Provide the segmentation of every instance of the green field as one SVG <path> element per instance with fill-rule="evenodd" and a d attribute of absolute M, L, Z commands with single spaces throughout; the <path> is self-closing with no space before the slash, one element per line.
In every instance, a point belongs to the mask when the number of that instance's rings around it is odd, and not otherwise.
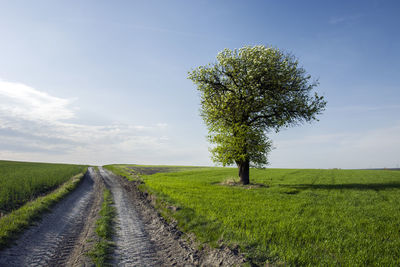
<path fill-rule="evenodd" d="M 5 161 L 0 161 L 0 212 L 7 213 L 19 207 L 25 203 L 56 188 L 58 186 L 77 174 L 83 172 L 87 166 L 62 164 L 37 163 Z"/>
<path fill-rule="evenodd" d="M 209 169 L 208 167 L 184 166 L 180 166 L 158 165 L 137 165 L 115 164 L 110 165 L 104 165 L 103 167 L 113 172 L 114 173 L 126 178 L 129 180 L 136 180 L 145 175 L 149 175 L 157 173 L 173 172 L 186 171 L 196 170 Z"/>
<path fill-rule="evenodd" d="M 199 240 L 215 246 L 227 245 L 231 247 L 238 247 L 253 264 L 260 265 L 266 262 L 294 265 L 328 265 L 359 266 L 363 265 L 400 266 L 400 171 L 335 170 L 251 169 L 251 185 L 246 187 L 223 182 L 237 176 L 237 170 L 232 168 L 209 168 L 189 171 L 167 172 L 150 175 L 142 175 L 146 190 L 158 195 L 160 209 L 164 215 L 174 217 L 179 223 L 179 227 L 185 231 L 195 233 Z M 172 209 L 167 205 L 172 205 L 177 208 Z"/>

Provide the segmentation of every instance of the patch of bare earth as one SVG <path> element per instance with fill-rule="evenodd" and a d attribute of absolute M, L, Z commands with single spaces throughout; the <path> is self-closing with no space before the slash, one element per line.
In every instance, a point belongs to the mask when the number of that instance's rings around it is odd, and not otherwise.
<path fill-rule="evenodd" d="M 161 173 L 170 172 L 174 171 L 175 168 L 171 167 L 148 167 L 136 166 L 132 166 L 128 168 L 139 175 L 151 175 L 157 173 Z"/>
<path fill-rule="evenodd" d="M 140 226 L 143 232 L 139 234 L 146 239 L 146 243 L 152 263 L 148 265 L 177 266 L 239 266 L 246 262 L 244 257 L 226 247 L 219 249 L 214 249 L 207 246 L 201 250 L 197 249 L 199 245 L 192 236 L 183 233 L 177 229 L 175 224 L 166 222 L 162 216 L 161 217 L 152 204 L 154 199 L 152 196 L 142 192 L 138 189 L 139 181 L 129 181 L 106 170 L 100 170 L 108 187 L 108 183 L 121 186 L 128 197 L 125 198 L 121 201 L 127 201 L 129 205 L 135 212 L 141 222 Z M 120 266 L 120 262 L 113 262 Z M 128 264 L 127 266 L 134 266 Z"/>
<path fill-rule="evenodd" d="M 238 187 L 246 189 L 261 188 L 265 188 L 269 187 L 269 185 L 257 183 L 252 183 L 245 185 L 244 185 L 241 183 L 240 183 L 239 179 L 235 178 L 229 178 L 219 183 L 218 184 L 222 186 Z"/>

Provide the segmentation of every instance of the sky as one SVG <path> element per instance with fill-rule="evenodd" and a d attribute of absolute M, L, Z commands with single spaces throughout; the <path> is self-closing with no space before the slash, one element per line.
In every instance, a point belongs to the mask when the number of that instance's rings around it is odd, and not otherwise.
<path fill-rule="evenodd" d="M 42 162 L 60 162 L 104 165 L 114 163 L 194 165 L 213 166 L 208 149 L 207 129 L 199 115 L 200 99 L 195 86 L 187 77 L 188 71 L 216 61 L 216 55 L 225 48 L 234 49 L 249 45 L 273 46 L 296 56 L 301 64 L 312 77 L 319 80 L 319 86 L 315 90 L 328 101 L 326 109 L 316 122 L 286 129 L 278 133 L 269 133 L 275 147 L 268 156 L 271 168 L 367 168 L 400 167 L 400 34 L 400 3 L 396 1 L 265 1 L 246 0 L 156 1 L 104 1 L 99 0 L 75 1 L 0 1 L 0 159 Z"/>

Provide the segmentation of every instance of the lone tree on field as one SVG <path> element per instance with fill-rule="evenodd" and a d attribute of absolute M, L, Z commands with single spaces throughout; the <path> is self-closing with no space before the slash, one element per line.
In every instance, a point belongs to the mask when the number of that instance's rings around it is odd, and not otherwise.
<path fill-rule="evenodd" d="M 295 57 L 278 49 L 259 45 L 254 47 L 248 46 L 234 50 L 226 49 L 218 54 L 216 63 L 198 67 L 189 73 L 188 77 L 196 84 L 201 96 L 201 114 L 209 130 L 209 141 L 216 145 L 211 149 L 213 162 L 220 162 L 224 166 L 236 163 L 238 167 L 240 180 L 243 184 L 249 184 L 249 165 L 260 167 L 267 164 L 267 156 L 272 144 L 266 134 L 272 130 L 278 131 L 282 128 L 316 120 L 316 116 L 324 110 L 326 103 L 322 97 L 311 93 L 312 89 L 317 85 L 317 81 L 310 81 L 311 77 L 299 64 Z"/>

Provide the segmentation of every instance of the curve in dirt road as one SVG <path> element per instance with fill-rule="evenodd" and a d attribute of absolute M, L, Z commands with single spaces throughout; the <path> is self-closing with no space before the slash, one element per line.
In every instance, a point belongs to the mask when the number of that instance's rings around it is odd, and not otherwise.
<path fill-rule="evenodd" d="M 69 255 L 74 247 L 75 243 L 85 224 L 87 214 L 90 209 L 93 202 L 94 194 L 94 181 L 92 177 L 94 170 L 90 167 L 87 173 L 78 187 L 62 200 L 53 207 L 51 213 L 45 214 L 37 225 L 33 226 L 24 232 L 12 246 L 0 252 L 0 266 L 61 266 L 65 265 Z"/>
<path fill-rule="evenodd" d="M 117 213 L 117 224 L 115 228 L 116 232 L 115 240 L 116 246 L 114 253 L 114 258 L 113 265 L 118 266 L 155 266 L 159 264 L 154 247 L 144 229 L 143 224 L 134 208 L 133 201 L 128 193 L 119 182 L 112 173 L 102 168 L 98 168 L 102 177 L 106 185 L 112 192 Z"/>

